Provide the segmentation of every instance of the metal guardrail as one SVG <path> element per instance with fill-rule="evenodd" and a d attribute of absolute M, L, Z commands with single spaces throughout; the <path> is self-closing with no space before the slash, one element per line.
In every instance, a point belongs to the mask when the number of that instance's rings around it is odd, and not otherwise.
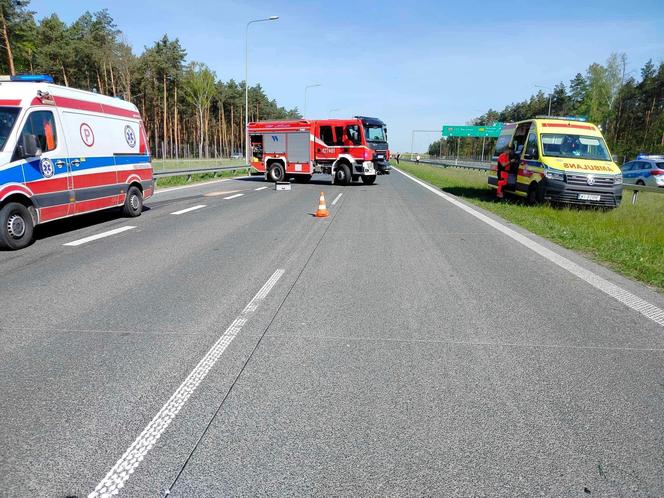
<path fill-rule="evenodd" d="M 153 170 L 153 177 L 157 178 L 161 177 L 182 176 L 186 176 L 190 177 L 196 174 L 214 173 L 226 171 L 247 170 L 251 168 L 247 165 L 241 165 L 239 166 L 222 166 L 205 168 L 162 170 Z"/>

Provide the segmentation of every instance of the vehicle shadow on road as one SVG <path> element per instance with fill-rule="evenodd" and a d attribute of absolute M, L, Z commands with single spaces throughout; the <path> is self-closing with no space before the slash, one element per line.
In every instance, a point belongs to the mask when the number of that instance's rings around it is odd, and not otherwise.
<path fill-rule="evenodd" d="M 504 199 L 497 199 L 494 191 L 485 188 L 473 187 L 444 187 L 440 189 L 445 192 L 459 197 L 477 200 L 485 202 L 505 202 L 505 199 L 511 203 L 523 203 L 522 199 L 513 195 L 507 194 Z"/>
<path fill-rule="evenodd" d="M 37 225 L 34 230 L 34 239 L 39 240 L 93 226 L 113 221 L 117 221 L 120 223 L 126 223 L 130 218 L 124 217 L 119 208 L 85 214 L 83 214 L 72 217 L 54 221 L 41 225 Z M 143 213 L 149 212 L 150 208 L 144 205 Z"/>

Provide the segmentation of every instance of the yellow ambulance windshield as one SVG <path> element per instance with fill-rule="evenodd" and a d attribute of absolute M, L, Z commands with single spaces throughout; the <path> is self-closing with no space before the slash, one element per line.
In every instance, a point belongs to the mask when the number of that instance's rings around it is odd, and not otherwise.
<path fill-rule="evenodd" d="M 541 138 L 543 151 L 543 155 L 551 157 L 572 158 L 593 160 L 612 161 L 604 141 L 601 137 L 585 136 L 570 134 L 542 134 Z"/>

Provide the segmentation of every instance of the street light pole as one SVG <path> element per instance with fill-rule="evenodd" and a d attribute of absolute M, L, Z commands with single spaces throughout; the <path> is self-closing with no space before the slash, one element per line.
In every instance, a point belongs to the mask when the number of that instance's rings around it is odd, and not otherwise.
<path fill-rule="evenodd" d="M 250 165 L 250 149 L 248 127 L 248 38 L 249 26 L 254 23 L 268 21 L 274 21 L 280 18 L 278 16 L 271 16 L 266 18 L 251 20 L 246 24 L 245 37 L 245 159 L 248 166 Z"/>
<path fill-rule="evenodd" d="M 303 114 L 303 118 L 306 119 L 307 105 L 307 92 L 309 88 L 319 87 L 322 86 L 319 82 L 315 84 L 305 86 L 304 93 L 304 101 Z"/>
<path fill-rule="evenodd" d="M 549 87 L 538 85 L 534 85 L 535 87 L 549 90 L 549 101 L 548 112 L 548 116 L 551 116 L 552 100 L 552 96 L 553 90 Z"/>

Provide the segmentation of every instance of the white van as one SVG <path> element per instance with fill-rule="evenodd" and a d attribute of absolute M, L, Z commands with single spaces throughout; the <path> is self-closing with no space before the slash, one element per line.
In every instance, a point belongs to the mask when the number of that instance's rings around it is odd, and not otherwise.
<path fill-rule="evenodd" d="M 153 194 L 154 184 L 149 148 L 141 117 L 135 105 L 116 98 L 56 85 L 48 75 L 22 75 L 11 77 L 0 77 L 0 248 L 19 249 L 29 244 L 32 240 L 34 226 L 41 223 L 89 212 L 121 206 L 126 216 L 140 216 L 144 200 Z"/>

